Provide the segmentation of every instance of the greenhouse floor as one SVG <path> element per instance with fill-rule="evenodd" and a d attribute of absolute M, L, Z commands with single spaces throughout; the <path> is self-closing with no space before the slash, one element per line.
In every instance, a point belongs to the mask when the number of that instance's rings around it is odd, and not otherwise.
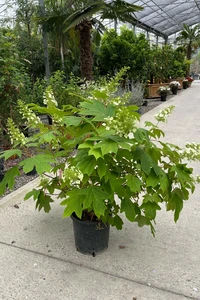
<path fill-rule="evenodd" d="M 48 214 L 36 211 L 34 201 L 23 201 L 24 194 L 37 185 L 38 179 L 36 179 L 0 200 L 0 299 L 11 300 L 96 300 L 165 300 L 200 299 L 200 186 L 197 186 L 195 192 L 185 204 L 178 223 L 174 224 L 172 213 L 161 210 L 157 216 L 156 237 L 154 238 L 147 227 L 140 228 L 135 224 L 124 220 L 124 227 L 121 232 L 111 227 L 109 247 L 107 251 L 94 257 L 82 255 L 75 250 L 71 218 L 65 219 L 61 218 L 63 208 L 56 203 L 52 206 L 52 211 Z M 200 81 L 194 81 L 191 87 L 149 111 L 142 116 L 141 125 L 146 120 L 153 121 L 153 116 L 163 108 L 175 104 L 175 109 L 168 122 L 160 127 L 166 132 L 165 140 L 175 143 L 181 146 L 189 141 L 200 142 Z M 200 174 L 200 162 L 191 164 L 197 174 Z"/>

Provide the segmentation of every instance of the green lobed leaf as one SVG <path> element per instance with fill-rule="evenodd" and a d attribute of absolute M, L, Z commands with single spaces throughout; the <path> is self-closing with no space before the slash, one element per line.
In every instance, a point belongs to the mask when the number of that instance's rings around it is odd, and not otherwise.
<path fill-rule="evenodd" d="M 59 204 L 61 205 L 65 205 L 67 206 L 64 211 L 63 214 L 63 218 L 71 216 L 72 213 L 75 212 L 77 216 L 77 217 L 81 219 L 82 215 L 83 206 L 83 202 L 85 198 L 84 195 L 80 195 L 80 190 L 76 189 L 72 191 L 69 191 L 67 194 L 67 198 Z"/>
<path fill-rule="evenodd" d="M 36 208 L 40 211 L 42 209 L 44 209 L 44 212 L 48 213 L 51 209 L 50 203 L 53 202 L 54 202 L 52 198 L 48 195 L 46 195 L 41 189 L 40 192 L 36 201 Z"/>
<path fill-rule="evenodd" d="M 46 143 L 44 142 L 50 143 L 52 141 L 56 140 L 57 138 L 53 132 L 51 131 L 48 132 L 44 134 L 40 135 L 40 140 L 41 144 L 42 142 Z"/>
<path fill-rule="evenodd" d="M 24 200 L 28 200 L 29 198 L 33 197 L 34 201 L 35 200 L 39 197 L 40 191 L 40 190 L 33 189 L 33 190 L 29 192 L 25 195 Z"/>
<path fill-rule="evenodd" d="M 97 164 L 96 159 L 95 160 L 94 156 L 88 156 L 86 157 L 82 160 L 77 163 L 77 166 L 83 174 L 87 174 L 89 176 L 91 175 L 95 168 Z"/>
<path fill-rule="evenodd" d="M 140 208 L 144 210 L 145 214 L 145 217 L 151 220 L 154 220 L 156 217 L 156 212 L 157 210 L 161 210 L 160 206 L 157 203 L 149 201 L 150 202 L 146 202 L 141 205 Z"/>
<path fill-rule="evenodd" d="M 172 192 L 172 195 L 170 200 L 167 205 L 167 210 L 171 210 L 174 211 L 174 220 L 176 223 L 179 218 L 180 213 L 183 207 L 183 200 L 185 196 L 183 192 L 179 188 L 175 188 Z"/>
<path fill-rule="evenodd" d="M 91 101 L 85 101 L 79 104 L 81 105 L 80 114 L 84 115 L 93 116 L 94 116 L 94 119 L 92 120 L 99 121 L 104 121 L 105 118 L 113 117 L 115 113 L 115 107 L 112 105 L 108 105 L 106 108 L 105 106 L 102 102 L 95 100 Z"/>
<path fill-rule="evenodd" d="M 18 149 L 9 149 L 11 150 L 7 150 L 2 152 L 1 151 L 0 158 L 5 158 L 5 160 L 6 160 L 13 156 L 14 155 L 18 155 L 16 156 L 21 157 L 22 153 L 22 151 Z"/>
<path fill-rule="evenodd" d="M 93 148 L 91 149 L 90 149 L 88 153 L 89 155 L 93 155 L 97 161 L 99 158 L 103 158 L 102 157 L 101 149 L 96 148 L 98 149 Z"/>
<path fill-rule="evenodd" d="M 7 185 L 11 191 L 12 190 L 14 186 L 15 181 L 15 177 L 18 176 L 20 176 L 20 172 L 18 168 L 18 166 L 15 166 L 11 168 L 5 173 L 3 180 L 0 183 L 0 195 L 3 195 L 5 192 Z"/>
<path fill-rule="evenodd" d="M 164 171 L 163 174 L 159 175 L 160 182 L 160 186 L 163 192 L 164 192 L 168 189 L 169 185 L 169 180 L 167 174 L 166 175 Z"/>
<path fill-rule="evenodd" d="M 121 205 L 121 212 L 125 212 L 125 214 L 128 220 L 132 222 L 135 220 L 136 213 L 135 209 L 135 205 L 130 199 L 126 198 L 124 198 L 123 200 L 122 198 Z"/>
<path fill-rule="evenodd" d="M 159 176 L 156 175 L 154 171 L 155 170 L 151 170 L 151 171 L 147 179 L 146 180 L 147 187 L 154 187 L 160 183 L 160 179 Z"/>
<path fill-rule="evenodd" d="M 117 153 L 118 149 L 118 146 L 116 142 L 109 139 L 107 139 L 98 143 L 94 146 L 94 150 L 96 148 L 100 148 L 103 156 L 109 153 Z"/>
<path fill-rule="evenodd" d="M 101 180 L 102 178 L 106 173 L 106 169 L 107 169 L 105 162 L 102 158 L 99 158 L 97 161 L 97 167 L 98 165 L 97 171 L 100 178 Z"/>
<path fill-rule="evenodd" d="M 108 178 L 112 191 L 113 195 L 114 193 L 116 194 L 120 197 L 128 196 L 127 194 L 127 190 L 124 185 L 125 181 L 125 178 L 119 178 L 117 174 L 114 174 L 110 172 L 108 174 Z"/>
<path fill-rule="evenodd" d="M 191 176 L 190 176 L 192 172 L 191 169 L 186 167 L 186 164 L 178 164 L 180 165 L 173 166 L 170 171 L 175 172 L 176 172 L 178 179 L 179 182 L 183 185 L 184 185 L 189 181 L 191 181 Z"/>
<path fill-rule="evenodd" d="M 135 152 L 135 158 L 140 160 L 141 164 L 141 167 L 144 172 L 148 175 L 150 174 L 151 169 L 153 165 L 153 163 L 150 156 L 142 149 L 138 147 Z"/>
<path fill-rule="evenodd" d="M 110 195 L 107 192 L 103 191 L 101 187 L 99 186 L 90 186 L 81 191 L 81 194 L 84 194 L 88 205 L 90 206 L 87 207 L 91 207 L 91 203 L 92 204 L 94 212 L 97 217 L 104 215 L 106 208 L 107 208 L 104 201 L 108 199 Z M 85 204 L 84 205 L 85 207 Z"/>
<path fill-rule="evenodd" d="M 27 173 L 33 170 L 34 166 L 36 169 L 37 173 L 41 175 L 42 174 L 45 172 L 50 172 L 52 168 L 51 163 L 54 162 L 55 162 L 55 160 L 52 155 L 44 154 L 38 154 L 38 155 L 28 158 L 19 163 L 19 166 L 22 166 L 25 173 Z"/>
<path fill-rule="evenodd" d="M 140 192 L 141 190 L 142 182 L 139 178 L 134 175 L 129 174 L 126 176 L 127 182 L 127 186 L 129 186 L 130 190 L 133 192 Z"/>
<path fill-rule="evenodd" d="M 123 222 L 121 218 L 117 215 L 112 218 L 110 219 L 109 220 L 110 225 L 114 226 L 119 230 L 123 229 L 122 228 Z"/>
<path fill-rule="evenodd" d="M 142 128 L 137 128 L 137 129 L 134 134 L 135 139 L 140 143 L 145 142 L 149 142 L 149 140 L 148 131 Z"/>
<path fill-rule="evenodd" d="M 67 116 L 63 117 L 63 119 L 64 124 L 66 124 L 68 126 L 76 126 L 80 125 L 80 123 L 84 120 L 79 116 L 80 117 L 72 116 Z"/>

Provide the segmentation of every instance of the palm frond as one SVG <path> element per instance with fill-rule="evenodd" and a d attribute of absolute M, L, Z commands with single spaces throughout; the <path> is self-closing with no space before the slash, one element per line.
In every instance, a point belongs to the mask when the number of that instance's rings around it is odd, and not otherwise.
<path fill-rule="evenodd" d="M 65 31 L 66 31 L 75 26 L 81 23 L 83 20 L 88 19 L 92 19 L 92 17 L 104 8 L 106 4 L 104 1 L 93 1 L 88 4 L 88 6 L 84 7 L 73 12 L 69 17 L 65 19 L 64 24 L 66 27 L 65 26 Z"/>
<path fill-rule="evenodd" d="M 117 20 L 117 19 L 123 22 L 135 23 L 136 19 L 136 18 L 133 13 L 143 10 L 143 7 L 132 4 L 122 0 L 116 0 L 106 4 L 106 8 L 102 15 L 102 19 L 108 19 Z"/>

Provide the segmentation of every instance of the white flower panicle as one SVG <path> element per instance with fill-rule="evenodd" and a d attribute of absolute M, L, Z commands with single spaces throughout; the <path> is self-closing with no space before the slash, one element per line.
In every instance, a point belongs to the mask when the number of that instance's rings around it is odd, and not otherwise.
<path fill-rule="evenodd" d="M 110 117 L 104 118 L 105 123 L 102 123 L 106 130 L 114 130 L 116 134 L 122 137 L 128 137 L 129 134 L 135 131 L 136 127 L 137 118 L 136 117 L 134 118 L 132 114 L 128 108 L 124 106 L 120 106 L 122 107 L 118 108 L 116 114 L 114 118 L 112 117 Z"/>
<path fill-rule="evenodd" d="M 56 106 L 57 108 L 58 104 L 57 101 L 55 99 L 53 91 L 51 86 L 48 86 L 46 89 L 46 90 L 43 95 L 43 102 L 46 106 L 47 104 L 47 107 Z"/>
<path fill-rule="evenodd" d="M 17 127 L 11 118 L 9 118 L 7 122 L 7 127 L 11 143 L 12 144 L 18 144 L 25 145 L 26 143 L 26 138 L 22 132 L 21 133 L 18 127 L 17 129 Z"/>
<path fill-rule="evenodd" d="M 175 107 L 173 104 L 172 106 L 170 106 L 162 110 L 156 115 L 155 114 L 155 119 L 159 122 L 167 122 L 168 116 L 171 114 Z"/>
<path fill-rule="evenodd" d="M 70 185 L 74 186 L 78 186 L 82 181 L 83 180 L 83 176 L 82 172 L 73 166 L 67 166 L 64 170 L 62 174 L 62 177 L 63 181 L 68 181 Z"/>
<path fill-rule="evenodd" d="M 185 147 L 180 154 L 183 157 L 181 158 L 186 158 L 191 161 L 199 161 L 200 159 L 200 144 L 198 144 L 193 142 L 191 143 L 187 143 Z"/>
<path fill-rule="evenodd" d="M 23 119 L 27 120 L 28 124 L 32 125 L 31 126 L 31 128 L 36 128 L 39 126 L 37 125 L 42 123 L 39 117 L 37 116 L 36 115 L 25 103 L 20 100 L 18 101 L 19 111 L 21 115 L 22 115 Z"/>

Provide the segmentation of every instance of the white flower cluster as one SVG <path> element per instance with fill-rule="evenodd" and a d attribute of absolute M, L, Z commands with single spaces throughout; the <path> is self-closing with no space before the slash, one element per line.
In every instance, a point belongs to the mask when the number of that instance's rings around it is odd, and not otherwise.
<path fill-rule="evenodd" d="M 163 86 L 159 87 L 157 91 L 159 94 L 164 93 L 169 93 L 170 89 L 169 86 Z"/>
<path fill-rule="evenodd" d="M 66 167 L 63 172 L 62 175 L 63 182 L 64 181 L 68 181 L 70 185 L 74 186 L 78 186 L 81 182 L 83 178 L 83 175 L 81 171 L 73 166 L 70 166 L 66 165 Z"/>
<path fill-rule="evenodd" d="M 49 85 L 46 89 L 45 93 L 44 91 L 43 99 L 43 103 L 48 107 L 52 106 L 56 106 L 57 108 L 58 104 L 57 101 L 55 99 L 51 85 L 50 87 Z"/>
<path fill-rule="evenodd" d="M 26 138 L 23 133 L 21 133 L 19 129 L 16 126 L 12 119 L 9 118 L 7 122 L 8 133 L 9 133 L 11 144 L 15 144 L 13 143 L 24 145 L 26 144 Z"/>
<path fill-rule="evenodd" d="M 167 122 L 167 119 L 170 114 L 171 114 L 175 107 L 175 106 L 172 105 L 162 110 L 156 115 L 155 114 L 155 119 L 159 122 Z"/>
<path fill-rule="evenodd" d="M 39 117 L 37 117 L 35 113 L 23 102 L 19 100 L 18 102 L 19 110 L 20 113 L 23 117 L 23 119 L 26 119 L 29 125 L 30 123 L 31 127 L 31 128 L 35 128 L 39 126 L 37 125 L 42 123 Z"/>
<path fill-rule="evenodd" d="M 106 130 L 114 130 L 116 134 L 122 137 L 128 137 L 130 133 L 134 132 L 136 127 L 135 125 L 137 120 L 136 116 L 135 119 L 132 114 L 126 106 L 125 108 L 125 106 L 118 109 L 114 118 L 112 117 L 110 117 L 104 118 L 105 122 L 101 124 L 104 126 L 105 126 Z"/>
<path fill-rule="evenodd" d="M 174 86 L 178 86 L 179 88 L 180 84 L 178 81 L 171 81 L 169 85 L 170 87 Z"/>
<path fill-rule="evenodd" d="M 183 158 L 186 158 L 191 161 L 199 161 L 200 159 L 200 144 L 198 144 L 194 142 L 190 143 L 187 143 L 185 147 L 187 148 L 181 151 L 183 152 L 181 153 Z"/>

